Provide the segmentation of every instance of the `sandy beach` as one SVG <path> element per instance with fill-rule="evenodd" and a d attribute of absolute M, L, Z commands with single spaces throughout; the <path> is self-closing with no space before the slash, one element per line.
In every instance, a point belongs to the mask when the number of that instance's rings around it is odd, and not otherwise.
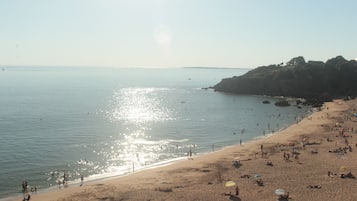
<path fill-rule="evenodd" d="M 31 194 L 31 201 L 92 201 L 157 200 L 202 200 L 268 201 L 277 200 L 279 196 L 275 193 L 275 189 L 284 189 L 286 195 L 289 191 L 289 198 L 284 200 L 320 201 L 333 200 L 353 201 L 357 199 L 355 192 L 357 188 L 357 180 L 351 177 L 357 174 L 357 153 L 356 149 L 357 137 L 357 118 L 352 114 L 357 105 L 357 100 L 344 101 L 340 100 L 326 103 L 320 110 L 315 112 L 308 117 L 284 130 L 271 136 L 247 143 L 226 148 L 223 150 L 200 156 L 194 156 L 192 160 L 181 161 L 165 166 L 141 171 L 125 176 L 88 183 L 84 180 L 84 186 L 71 186 L 67 188 L 44 193 Z M 225 187 L 227 181 L 235 182 L 236 186 Z M 239 189 L 239 196 L 235 195 L 237 185 Z M 234 166 L 233 161 L 237 161 L 241 164 Z M 262 185 L 258 185 L 257 180 L 261 180 Z"/>

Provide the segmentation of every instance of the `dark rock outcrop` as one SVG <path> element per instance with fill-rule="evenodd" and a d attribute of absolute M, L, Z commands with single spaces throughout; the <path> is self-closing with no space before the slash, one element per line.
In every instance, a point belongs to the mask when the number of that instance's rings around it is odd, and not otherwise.
<path fill-rule="evenodd" d="M 270 104 L 270 101 L 266 100 L 265 100 L 261 103 L 266 104 Z"/>
<path fill-rule="evenodd" d="M 285 100 L 282 100 L 274 103 L 276 104 L 274 105 L 282 107 L 290 106 L 290 103 L 289 102 Z"/>
<path fill-rule="evenodd" d="M 341 56 L 338 56 L 329 60 L 325 63 L 320 61 L 311 61 L 305 62 L 304 57 L 296 57 L 287 62 L 285 66 L 281 65 L 272 65 L 259 67 L 252 70 L 241 76 L 224 79 L 213 87 L 217 91 L 244 94 L 266 95 L 273 96 L 297 97 L 306 99 L 309 104 L 315 105 L 315 104 L 319 105 L 324 102 L 337 98 L 342 98 L 348 96 L 355 97 L 357 94 L 357 61 L 354 60 L 348 61 Z"/>

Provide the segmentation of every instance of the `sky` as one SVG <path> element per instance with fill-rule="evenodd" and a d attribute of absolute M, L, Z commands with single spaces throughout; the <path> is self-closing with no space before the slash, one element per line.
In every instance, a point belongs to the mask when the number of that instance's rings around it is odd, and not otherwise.
<path fill-rule="evenodd" d="M 98 66 L 121 67 L 229 67 L 248 68 L 285 62 L 296 56 L 304 56 L 305 60 L 325 61 L 340 54 L 348 60 L 357 59 L 357 0 L 301 0 L 297 1 L 289 0 L 0 0 L 0 65 L 43 66 Z"/>

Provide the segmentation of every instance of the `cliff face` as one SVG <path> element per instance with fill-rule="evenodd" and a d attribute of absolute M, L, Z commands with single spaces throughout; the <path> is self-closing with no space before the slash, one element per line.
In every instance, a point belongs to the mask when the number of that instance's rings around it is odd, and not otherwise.
<path fill-rule="evenodd" d="M 223 79 L 220 83 L 216 84 L 213 88 L 217 91 L 233 93 L 278 96 L 283 96 L 304 98 L 310 102 L 322 102 L 330 100 L 334 98 L 339 98 L 349 96 L 353 97 L 357 95 L 357 63 L 355 60 L 347 61 L 342 56 L 338 56 L 331 59 L 326 62 L 314 61 L 305 62 L 304 57 L 297 57 L 292 59 L 284 65 L 272 65 L 259 67 L 248 72 L 242 76 Z"/>

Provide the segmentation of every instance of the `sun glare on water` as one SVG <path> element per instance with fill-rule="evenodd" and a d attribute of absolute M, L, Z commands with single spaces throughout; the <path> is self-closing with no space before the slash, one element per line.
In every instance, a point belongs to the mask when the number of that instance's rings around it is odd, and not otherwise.
<path fill-rule="evenodd" d="M 98 152 L 100 156 L 106 160 L 105 166 L 104 168 L 106 172 L 118 172 L 122 171 L 121 167 L 127 167 L 123 170 L 138 168 L 153 164 L 170 155 L 173 157 L 181 156 L 181 151 L 176 145 L 184 142 L 183 139 L 152 139 L 152 136 L 147 132 L 152 128 L 152 123 L 161 122 L 173 119 L 173 109 L 166 106 L 161 97 L 162 93 L 170 89 L 164 88 L 123 88 L 113 93 L 110 108 L 107 112 L 107 116 L 112 123 L 117 123 L 128 128 L 122 132 L 121 131 L 119 139 L 112 139 L 106 147 L 110 147 L 110 150 L 103 150 Z"/>
<path fill-rule="evenodd" d="M 159 97 L 159 92 L 166 89 L 162 88 L 124 88 L 114 94 L 114 103 L 112 111 L 110 114 L 112 120 L 116 120 L 128 122 L 133 123 L 141 123 L 157 121 L 161 121 L 170 119 L 170 113 L 168 109 L 163 106 Z"/>

